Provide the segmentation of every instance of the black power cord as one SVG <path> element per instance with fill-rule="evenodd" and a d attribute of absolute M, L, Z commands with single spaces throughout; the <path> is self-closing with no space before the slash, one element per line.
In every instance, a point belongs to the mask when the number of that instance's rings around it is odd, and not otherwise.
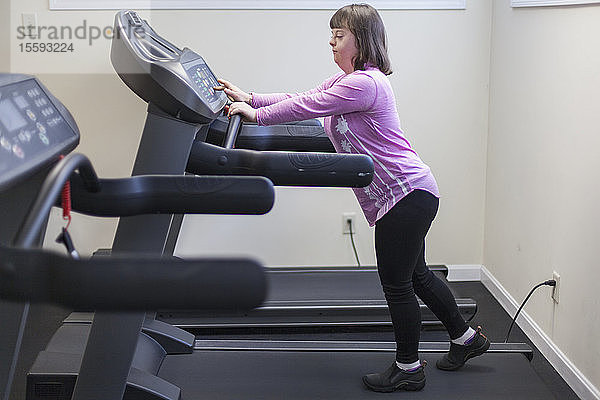
<path fill-rule="evenodd" d="M 357 263 L 358 267 L 362 267 L 361 266 L 358 255 L 354 240 L 353 233 L 352 219 L 348 219 L 347 221 L 349 228 L 349 232 L 351 240 L 352 245 Z"/>
<path fill-rule="evenodd" d="M 504 343 L 507 343 L 508 341 L 509 336 L 518 316 L 525 305 L 535 290 L 542 286 L 549 286 L 553 287 L 557 285 L 555 280 L 547 280 L 536 285 L 528 294 L 515 315 L 511 323 L 506 336 Z"/>

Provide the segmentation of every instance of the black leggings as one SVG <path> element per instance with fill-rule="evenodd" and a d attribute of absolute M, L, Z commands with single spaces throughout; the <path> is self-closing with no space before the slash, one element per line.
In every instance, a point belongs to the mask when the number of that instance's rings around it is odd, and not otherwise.
<path fill-rule="evenodd" d="M 418 346 L 421 327 L 421 312 L 415 293 L 429 308 L 445 326 L 451 338 L 455 339 L 463 335 L 468 327 L 458 310 L 456 302 L 448 287 L 430 271 L 425 262 L 425 237 L 438 210 L 439 200 L 427 191 L 415 190 L 401 200 L 376 223 L 375 234 L 375 246 L 379 276 L 391 315 L 397 345 L 396 360 L 402 363 L 411 363 L 418 360 Z"/>

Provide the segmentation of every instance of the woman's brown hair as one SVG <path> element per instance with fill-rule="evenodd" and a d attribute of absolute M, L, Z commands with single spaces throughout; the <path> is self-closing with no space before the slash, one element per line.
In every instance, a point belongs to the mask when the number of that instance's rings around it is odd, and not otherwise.
<path fill-rule="evenodd" d="M 350 30 L 356 39 L 356 46 L 358 50 L 358 54 L 354 61 L 354 66 L 355 70 L 364 70 L 367 63 L 374 64 L 384 75 L 389 75 L 392 73 L 390 60 L 387 51 L 387 44 L 385 28 L 382 20 L 376 9 L 367 4 L 351 4 L 343 7 L 336 11 L 330 21 L 330 29 L 337 29 L 345 28 Z"/>

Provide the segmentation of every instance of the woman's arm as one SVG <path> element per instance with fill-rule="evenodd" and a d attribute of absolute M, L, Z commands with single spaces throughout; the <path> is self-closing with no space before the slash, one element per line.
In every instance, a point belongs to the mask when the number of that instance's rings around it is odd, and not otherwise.
<path fill-rule="evenodd" d="M 326 116 L 339 115 L 360 111 L 365 111 L 373 105 L 376 97 L 376 84 L 371 76 L 359 73 L 346 76 L 336 82 L 329 88 L 322 90 L 313 90 L 294 96 L 283 98 L 277 102 L 257 109 L 255 118 L 259 125 L 271 125 Z"/>
<path fill-rule="evenodd" d="M 297 97 L 308 96 L 325 90 L 331 86 L 332 82 L 336 80 L 342 73 L 333 76 L 329 78 L 323 82 L 318 86 L 308 91 L 297 93 L 274 93 L 268 94 L 252 93 L 251 98 L 251 103 L 249 103 L 253 108 L 257 108 L 264 107 L 274 104 L 278 103 L 285 100 Z"/>
<path fill-rule="evenodd" d="M 218 79 L 218 82 L 222 85 L 214 87 L 215 90 L 222 90 L 231 100 L 238 102 L 243 102 L 248 104 L 255 108 L 271 105 L 290 98 L 308 95 L 327 89 L 343 73 L 339 73 L 329 78 L 315 88 L 305 92 L 297 93 L 273 93 L 269 94 L 249 93 L 242 90 L 228 81 L 223 79 Z"/>

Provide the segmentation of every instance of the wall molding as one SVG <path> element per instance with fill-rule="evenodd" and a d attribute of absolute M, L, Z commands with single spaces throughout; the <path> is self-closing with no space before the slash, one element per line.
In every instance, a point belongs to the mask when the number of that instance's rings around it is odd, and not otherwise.
<path fill-rule="evenodd" d="M 474 265 L 447 265 L 448 273 L 446 279 L 450 282 L 477 281 L 481 281 L 481 273 L 482 265 L 472 264 Z"/>
<path fill-rule="evenodd" d="M 587 378 L 567 357 L 551 339 L 529 315 L 523 310 L 516 321 L 517 324 L 556 370 L 566 382 L 581 399 L 588 400 L 600 400 L 600 390 L 593 385 Z M 490 272 L 483 265 L 481 268 L 481 282 L 508 313 L 509 315 L 514 316 L 520 305 Z"/>
<path fill-rule="evenodd" d="M 87 10 L 94 9 L 98 10 L 143 9 L 280 9 L 321 9 L 334 10 L 349 3 L 345 0 L 49 0 L 49 10 Z M 370 4 L 379 9 L 466 9 L 466 0 L 370 0 Z"/>

